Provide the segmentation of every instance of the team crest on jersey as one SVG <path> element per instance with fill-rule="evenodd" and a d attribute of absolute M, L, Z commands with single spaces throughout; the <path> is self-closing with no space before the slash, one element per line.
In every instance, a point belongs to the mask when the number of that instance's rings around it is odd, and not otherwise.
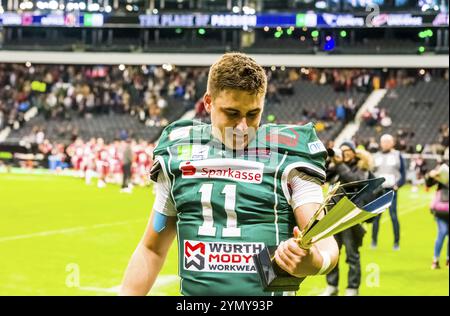
<path fill-rule="evenodd" d="M 256 273 L 252 257 L 255 254 L 260 252 L 264 247 L 264 243 L 234 243 L 212 242 L 204 242 L 188 240 L 184 240 L 184 269 L 189 271 L 210 272 L 241 273 Z"/>
<path fill-rule="evenodd" d="M 308 147 L 311 154 L 315 154 L 321 152 L 325 152 L 326 150 L 322 142 L 320 141 L 315 141 L 317 142 L 312 142 L 308 143 Z"/>
<path fill-rule="evenodd" d="M 300 135 L 294 128 L 297 126 L 293 125 L 288 125 L 285 127 L 280 128 L 278 127 L 271 127 L 270 132 L 266 136 L 266 141 L 272 144 L 280 144 L 291 147 L 296 147 L 298 144 L 300 139 Z"/>
<path fill-rule="evenodd" d="M 264 164 L 260 162 L 250 161 L 238 159 L 205 159 L 207 160 L 181 162 L 179 168 L 182 173 L 182 178 L 202 178 L 209 179 L 213 178 L 218 179 L 229 179 L 237 182 L 252 183 L 258 184 L 262 182 L 264 168 Z"/>
<path fill-rule="evenodd" d="M 177 156 L 178 160 L 200 160 L 207 159 L 208 157 L 209 150 L 209 146 L 205 145 L 193 144 L 190 144 L 186 145 L 181 145 L 177 147 Z"/>

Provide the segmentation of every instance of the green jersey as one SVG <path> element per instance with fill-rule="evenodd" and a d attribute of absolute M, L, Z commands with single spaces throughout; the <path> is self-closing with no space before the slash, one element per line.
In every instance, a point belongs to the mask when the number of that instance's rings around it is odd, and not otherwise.
<path fill-rule="evenodd" d="M 292 237 L 293 228 L 296 224 L 292 207 L 290 205 L 290 193 L 287 181 L 289 172 L 295 168 L 320 180 L 325 181 L 325 168 L 326 150 L 318 138 L 312 123 L 302 126 L 269 124 L 261 126 L 245 150 L 229 150 L 211 135 L 211 125 L 187 120 L 174 122 L 164 130 L 154 151 L 155 164 L 151 174 L 153 181 L 159 172 L 163 172 L 170 182 L 170 195 L 177 212 L 177 230 L 179 258 L 179 272 L 181 280 L 181 293 L 185 295 L 272 295 L 263 291 L 252 260 L 252 255 L 258 253 L 266 246 L 273 246 Z"/>

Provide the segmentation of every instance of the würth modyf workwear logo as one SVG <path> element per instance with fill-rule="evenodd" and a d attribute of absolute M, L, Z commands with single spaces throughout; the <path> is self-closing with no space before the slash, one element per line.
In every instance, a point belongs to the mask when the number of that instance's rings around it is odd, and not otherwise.
<path fill-rule="evenodd" d="M 200 242 L 196 244 L 188 242 L 190 241 L 185 241 L 184 254 L 185 252 L 185 268 L 187 269 L 192 268 L 190 269 L 194 268 L 198 270 L 203 270 L 205 266 L 205 244 L 201 242 Z"/>

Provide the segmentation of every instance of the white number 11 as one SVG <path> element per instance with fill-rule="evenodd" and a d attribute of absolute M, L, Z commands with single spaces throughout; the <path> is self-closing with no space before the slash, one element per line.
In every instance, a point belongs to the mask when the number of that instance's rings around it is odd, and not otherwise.
<path fill-rule="evenodd" d="M 226 185 L 221 193 L 225 195 L 225 202 L 224 207 L 227 217 L 226 227 L 222 229 L 222 237 L 239 237 L 241 234 L 241 230 L 237 226 L 237 215 L 235 210 L 236 200 L 236 185 Z M 211 203 L 213 184 L 203 184 L 199 191 L 201 195 L 202 213 L 204 221 L 198 230 L 198 236 L 207 236 L 216 237 L 216 227 L 214 226 L 213 211 Z"/>

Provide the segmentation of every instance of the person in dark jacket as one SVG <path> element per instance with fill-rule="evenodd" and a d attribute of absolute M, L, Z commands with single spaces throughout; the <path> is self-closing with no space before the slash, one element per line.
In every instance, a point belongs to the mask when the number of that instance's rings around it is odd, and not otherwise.
<path fill-rule="evenodd" d="M 371 172 L 373 165 L 370 153 L 361 150 L 357 150 L 353 142 L 347 141 L 340 146 L 341 155 L 329 150 L 329 154 L 332 158 L 329 162 L 327 173 L 327 181 L 332 184 L 340 181 L 341 184 L 370 179 L 374 177 Z M 362 245 L 365 230 L 361 225 L 357 225 L 334 236 L 340 249 L 345 245 L 346 253 L 346 262 L 349 266 L 347 290 L 345 296 L 357 296 L 359 293 L 359 289 L 361 281 L 361 273 L 360 254 L 359 249 Z M 328 286 L 322 296 L 333 296 L 338 295 L 339 269 L 338 264 L 326 277 Z"/>
<path fill-rule="evenodd" d="M 123 178 L 121 190 L 121 192 L 130 193 L 132 192 L 131 184 L 130 182 L 132 174 L 132 171 L 133 153 L 131 143 L 131 139 L 127 139 L 126 141 L 125 148 L 123 154 L 123 162 L 122 166 Z"/>
<path fill-rule="evenodd" d="M 434 215 L 438 228 L 438 232 L 434 247 L 434 255 L 431 269 L 440 269 L 439 260 L 440 254 L 446 237 L 448 239 L 449 231 L 449 213 L 448 209 L 449 197 L 449 167 L 445 164 L 439 164 L 436 168 L 432 170 L 425 175 L 425 182 L 427 187 L 437 186 L 437 190 L 431 206 L 431 211 Z M 449 267 L 449 249 L 448 241 L 447 239 L 447 253 L 446 266 Z"/>

